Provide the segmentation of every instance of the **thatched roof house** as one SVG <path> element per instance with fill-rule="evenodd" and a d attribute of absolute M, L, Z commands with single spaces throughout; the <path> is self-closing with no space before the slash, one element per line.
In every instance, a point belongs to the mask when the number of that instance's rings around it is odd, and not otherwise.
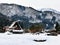
<path fill-rule="evenodd" d="M 23 30 L 19 23 L 20 21 L 19 19 L 18 21 L 14 21 L 10 26 L 6 26 L 4 27 L 5 31 L 9 31 L 18 32 L 23 32 Z"/>

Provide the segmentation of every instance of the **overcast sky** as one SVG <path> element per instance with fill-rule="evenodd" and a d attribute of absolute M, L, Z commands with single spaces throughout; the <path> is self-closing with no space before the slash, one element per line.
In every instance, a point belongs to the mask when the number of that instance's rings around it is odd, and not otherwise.
<path fill-rule="evenodd" d="M 50 8 L 54 9 L 58 11 L 60 11 L 60 0 L 0 0 L 0 3 L 13 3 L 25 6 L 29 6 L 34 8 L 37 9 L 46 8 Z"/>

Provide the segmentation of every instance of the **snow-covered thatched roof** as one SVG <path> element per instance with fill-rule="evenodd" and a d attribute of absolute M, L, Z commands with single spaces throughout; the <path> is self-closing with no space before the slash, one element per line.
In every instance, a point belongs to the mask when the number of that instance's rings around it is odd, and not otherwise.
<path fill-rule="evenodd" d="M 16 20 L 18 21 L 15 21 L 8 27 L 11 28 L 17 23 L 19 26 L 21 28 L 20 24 L 17 22 L 20 22 L 20 20 Z"/>

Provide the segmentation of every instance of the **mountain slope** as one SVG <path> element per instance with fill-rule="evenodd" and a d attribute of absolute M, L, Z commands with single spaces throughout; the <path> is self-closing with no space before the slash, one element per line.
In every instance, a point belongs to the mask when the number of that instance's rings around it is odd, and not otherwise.
<path fill-rule="evenodd" d="M 27 7 L 15 4 L 8 4 L 4 3 L 6 4 L 3 3 L 1 4 L 0 5 L 0 12 L 3 16 L 4 15 L 3 17 L 7 16 L 5 17 L 9 17 L 8 20 L 16 21 L 17 20 L 23 20 L 26 26 L 25 27 L 28 25 L 29 27 L 29 23 L 40 23 L 40 22 L 45 24 L 45 28 L 50 29 L 48 28 L 53 28 L 55 23 L 58 22 L 60 23 L 60 13 L 58 11 L 51 9 L 41 9 L 40 11 L 36 10 L 35 9 L 31 7 Z M 4 18 L 1 18 L 1 20 L 2 19 Z M 48 25 L 48 26 L 47 27 L 47 25 Z"/>

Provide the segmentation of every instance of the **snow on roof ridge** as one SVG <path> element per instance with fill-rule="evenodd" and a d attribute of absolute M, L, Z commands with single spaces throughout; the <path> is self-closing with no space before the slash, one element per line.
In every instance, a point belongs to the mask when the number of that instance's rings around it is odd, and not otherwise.
<path fill-rule="evenodd" d="M 13 26 L 16 22 L 13 22 L 9 28 L 12 28 Z"/>

